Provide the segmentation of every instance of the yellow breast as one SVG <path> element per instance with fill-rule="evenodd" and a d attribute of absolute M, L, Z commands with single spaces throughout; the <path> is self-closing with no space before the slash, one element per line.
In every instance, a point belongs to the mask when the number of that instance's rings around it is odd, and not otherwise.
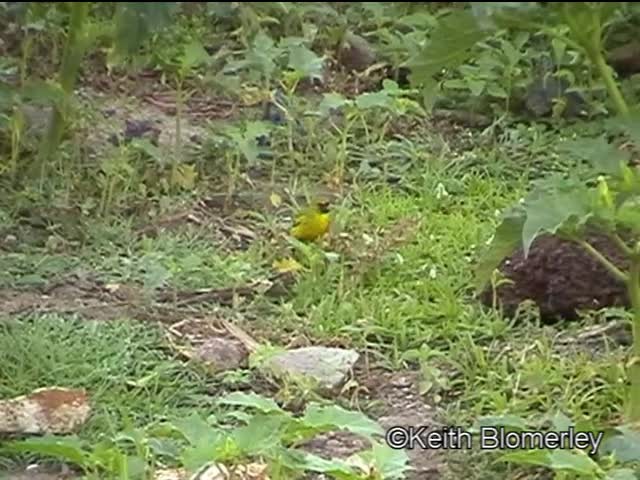
<path fill-rule="evenodd" d="M 328 231 L 330 224 L 330 218 L 328 214 L 315 213 L 313 214 L 306 214 L 300 216 L 291 231 L 292 236 L 299 240 L 306 241 L 312 241 L 324 235 Z"/>

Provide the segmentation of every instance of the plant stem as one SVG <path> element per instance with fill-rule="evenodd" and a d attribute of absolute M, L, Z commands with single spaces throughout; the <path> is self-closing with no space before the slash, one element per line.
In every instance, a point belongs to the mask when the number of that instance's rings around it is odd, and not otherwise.
<path fill-rule="evenodd" d="M 610 237 L 614 242 L 621 250 L 624 254 L 630 257 L 633 253 L 632 249 L 626 243 L 618 234 L 614 233 L 610 235 Z"/>
<path fill-rule="evenodd" d="M 592 60 L 604 82 L 608 92 L 612 99 L 618 114 L 625 116 L 629 114 L 629 108 L 620 90 L 616 81 L 613 76 L 611 67 L 607 63 L 601 51 L 597 51 L 592 53 Z"/>
<path fill-rule="evenodd" d="M 63 105 L 54 105 L 51 120 L 47 131 L 43 137 L 39 152 L 39 158 L 41 173 L 41 181 L 45 177 L 45 161 L 50 159 L 60 143 L 64 130 L 64 114 L 67 98 L 72 95 L 81 61 L 83 57 L 87 43 L 84 37 L 84 26 L 89 12 L 90 2 L 75 2 L 70 5 L 71 15 L 67 39 L 64 50 L 63 57 L 59 73 L 59 82 L 66 97 Z"/>
<path fill-rule="evenodd" d="M 606 267 L 608 271 L 620 281 L 626 283 L 629 281 L 629 276 L 618 268 L 596 249 L 590 244 L 586 241 L 582 239 L 577 238 L 573 239 L 586 250 L 590 254 L 597 259 L 600 263 Z"/>
<path fill-rule="evenodd" d="M 632 423 L 636 423 L 640 421 L 640 259 L 636 257 L 633 260 L 630 271 L 629 280 L 627 283 L 628 292 L 632 306 L 633 312 L 633 322 L 632 326 L 633 334 L 633 344 L 632 357 L 628 365 L 630 382 L 628 417 Z"/>

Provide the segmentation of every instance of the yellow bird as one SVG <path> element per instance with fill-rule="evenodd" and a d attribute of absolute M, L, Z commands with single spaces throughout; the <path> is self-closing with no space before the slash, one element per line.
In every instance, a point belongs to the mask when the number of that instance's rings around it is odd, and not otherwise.
<path fill-rule="evenodd" d="M 326 234 L 329 229 L 331 221 L 329 211 L 329 202 L 325 201 L 318 201 L 305 209 L 298 214 L 290 233 L 295 238 L 302 241 L 314 241 Z"/>

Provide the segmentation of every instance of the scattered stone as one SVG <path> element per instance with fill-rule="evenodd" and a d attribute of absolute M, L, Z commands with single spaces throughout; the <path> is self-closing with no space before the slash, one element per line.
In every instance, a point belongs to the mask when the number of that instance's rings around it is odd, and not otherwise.
<path fill-rule="evenodd" d="M 255 480 L 269 480 L 267 473 L 267 464 L 252 463 L 245 465 L 239 465 L 229 468 L 221 464 L 207 464 L 191 475 L 184 469 L 164 469 L 156 471 L 154 476 L 154 480 L 226 480 L 230 479 Z"/>
<path fill-rule="evenodd" d="M 151 143 L 157 146 L 161 132 L 160 128 L 156 124 L 153 120 L 144 119 L 140 120 L 131 120 L 127 119 L 125 122 L 125 127 L 122 136 L 122 143 L 126 144 L 131 142 L 134 139 L 146 138 L 150 140 Z M 116 134 L 110 136 L 109 141 L 114 145 L 119 145 L 121 141 Z"/>
<path fill-rule="evenodd" d="M 577 244 L 548 235 L 544 235 L 535 240 L 526 261 L 523 252 L 520 248 L 501 263 L 498 269 L 508 281 L 498 286 L 496 290 L 498 306 L 506 317 L 512 317 L 517 313 L 518 307 L 526 301 L 532 301 L 536 306 L 543 321 L 549 323 L 559 319 L 574 320 L 578 318 L 580 311 L 593 311 L 608 307 L 628 307 L 629 303 L 625 286 L 611 275 L 608 270 Z M 626 270 L 628 266 L 628 261 L 618 247 L 604 235 L 594 233 L 587 235 L 587 241 L 619 268 Z M 478 298 L 487 307 L 492 307 L 493 295 L 492 286 L 488 285 Z"/>
<path fill-rule="evenodd" d="M 17 237 L 16 236 L 12 234 L 7 234 L 9 235 L 6 235 L 2 243 L 4 247 L 8 248 L 12 248 L 16 246 L 18 241 Z"/>
<path fill-rule="evenodd" d="M 84 390 L 73 390 L 55 387 L 34 390 L 30 395 L 17 397 L 12 399 L 0 401 L 0 433 L 5 434 L 65 434 L 72 433 L 88 419 L 91 409 L 88 403 L 88 396 Z"/>
<path fill-rule="evenodd" d="M 291 350 L 275 356 L 270 359 L 268 366 L 274 373 L 288 375 L 305 377 L 316 381 L 320 387 L 324 389 L 333 390 L 343 384 L 359 357 L 357 351 L 319 346 L 314 346 Z"/>
<path fill-rule="evenodd" d="M 204 364 L 211 370 L 216 372 L 232 370 L 246 367 L 248 355 L 248 353 L 240 341 L 223 337 L 210 338 L 194 348 L 192 358 Z"/>
<path fill-rule="evenodd" d="M 368 41 L 364 38 L 358 35 L 348 32 L 345 35 L 338 51 L 338 61 L 343 67 L 349 71 L 361 72 L 372 66 L 376 61 L 376 52 Z"/>

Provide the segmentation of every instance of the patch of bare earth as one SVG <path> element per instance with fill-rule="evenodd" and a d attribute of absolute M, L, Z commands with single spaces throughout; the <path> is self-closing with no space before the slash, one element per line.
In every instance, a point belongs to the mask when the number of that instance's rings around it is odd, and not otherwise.
<path fill-rule="evenodd" d="M 75 314 L 83 318 L 97 320 L 109 320 L 127 318 L 172 323 L 180 321 L 186 317 L 199 314 L 197 308 L 209 304 L 230 306 L 240 297 L 250 298 L 260 295 L 276 297 L 286 294 L 290 278 L 283 274 L 258 280 L 250 284 L 235 287 L 192 290 L 168 289 L 153 293 L 145 292 L 141 286 L 130 284 L 109 284 L 77 274 L 72 274 L 41 289 L 24 289 L 8 288 L 0 289 L 0 315 L 21 315 L 39 313 Z"/>
<path fill-rule="evenodd" d="M 374 412 L 368 412 L 386 430 L 392 427 L 426 427 L 428 432 L 443 428 L 437 410 L 418 392 L 418 373 L 412 371 L 390 372 L 373 370 L 369 372 L 361 372 L 360 383 L 365 386 L 367 399 L 379 403 Z M 349 433 L 339 432 L 332 432 L 315 438 L 306 445 L 305 449 L 324 458 L 340 458 L 344 459 L 368 447 L 366 441 Z M 414 449 L 407 451 L 411 469 L 406 476 L 407 480 L 433 480 L 442 478 L 447 471 L 446 450 L 432 450 Z"/>

